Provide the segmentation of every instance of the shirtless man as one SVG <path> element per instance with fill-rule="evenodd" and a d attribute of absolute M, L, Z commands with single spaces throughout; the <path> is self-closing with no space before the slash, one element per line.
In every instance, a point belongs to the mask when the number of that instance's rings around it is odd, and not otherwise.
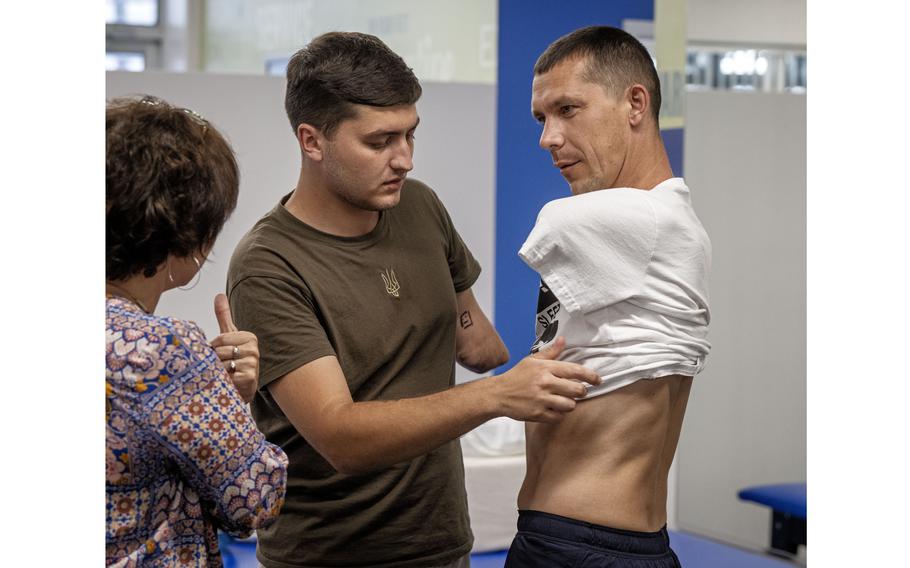
<path fill-rule="evenodd" d="M 527 473 L 518 498 L 519 529 L 509 553 L 506 567 L 569 566 L 633 566 L 637 568 L 679 567 L 666 533 L 667 478 L 679 438 L 693 376 L 701 370 L 711 345 L 706 341 L 708 323 L 707 276 L 710 265 L 710 241 L 692 209 L 683 179 L 674 178 L 659 130 L 660 84 L 652 61 L 644 47 L 630 35 L 616 28 L 590 27 L 573 32 L 551 44 L 535 64 L 531 111 L 542 126 L 540 142 L 569 184 L 573 195 L 545 205 L 519 256 L 542 276 L 536 351 L 562 335 L 567 343 L 561 359 L 583 364 L 604 378 L 560 423 L 527 424 Z"/>

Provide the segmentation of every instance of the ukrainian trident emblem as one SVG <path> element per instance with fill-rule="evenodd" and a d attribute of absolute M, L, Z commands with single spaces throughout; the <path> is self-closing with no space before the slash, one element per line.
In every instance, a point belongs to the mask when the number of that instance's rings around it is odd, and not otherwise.
<path fill-rule="evenodd" d="M 389 269 L 380 273 L 384 282 L 387 293 L 395 297 L 399 297 L 400 284 L 398 282 L 393 269 Z"/>

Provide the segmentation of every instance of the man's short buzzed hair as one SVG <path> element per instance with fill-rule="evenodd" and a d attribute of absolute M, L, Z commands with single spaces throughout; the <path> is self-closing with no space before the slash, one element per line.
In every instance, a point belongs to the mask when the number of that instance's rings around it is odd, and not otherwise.
<path fill-rule="evenodd" d="M 543 54 L 538 58 L 534 68 L 534 75 L 544 74 L 558 64 L 568 59 L 585 58 L 587 62 L 584 79 L 603 86 L 609 95 L 620 98 L 627 88 L 635 84 L 642 84 L 650 94 L 652 115 L 657 124 L 661 102 L 660 83 L 653 60 L 645 47 L 632 35 L 620 29 L 607 26 L 589 26 L 567 34 L 550 44 Z"/>
<path fill-rule="evenodd" d="M 356 115 L 355 104 L 383 107 L 415 104 L 421 95 L 422 89 L 414 73 L 399 56 L 375 36 L 356 32 L 330 32 L 319 36 L 293 55 L 287 66 L 287 85 L 285 108 L 295 135 L 299 125 L 305 123 L 316 127 L 329 137 L 340 122 Z"/>

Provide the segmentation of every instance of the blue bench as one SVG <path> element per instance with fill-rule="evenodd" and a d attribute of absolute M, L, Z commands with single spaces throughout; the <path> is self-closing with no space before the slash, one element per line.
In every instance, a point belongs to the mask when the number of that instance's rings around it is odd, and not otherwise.
<path fill-rule="evenodd" d="M 782 561 L 775 558 L 713 541 L 709 539 L 688 533 L 677 531 L 670 531 L 670 542 L 684 568 L 792 568 L 792 563 Z M 256 568 L 258 563 L 255 557 L 255 541 L 238 541 L 220 532 L 219 537 L 224 564 L 224 568 Z M 471 554 L 471 568 L 503 568 L 508 551 L 495 551 Z"/>
<path fill-rule="evenodd" d="M 749 501 L 769 507 L 772 511 L 770 552 L 789 556 L 796 555 L 799 545 L 806 545 L 807 519 L 807 483 L 791 483 L 785 484 L 766 485 L 747 488 L 740 491 L 738 495 L 741 500 Z"/>

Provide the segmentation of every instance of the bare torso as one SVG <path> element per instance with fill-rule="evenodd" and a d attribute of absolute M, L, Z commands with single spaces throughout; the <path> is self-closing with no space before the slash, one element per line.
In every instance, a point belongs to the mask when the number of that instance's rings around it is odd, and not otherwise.
<path fill-rule="evenodd" d="M 558 424 L 530 423 L 526 425 L 527 473 L 518 498 L 518 509 L 537 510 L 615 528 L 647 532 L 659 530 L 666 522 L 667 477 L 678 442 L 692 381 L 691 377 L 673 376 L 656 379 L 644 379 L 610 393 L 582 401 Z"/>

